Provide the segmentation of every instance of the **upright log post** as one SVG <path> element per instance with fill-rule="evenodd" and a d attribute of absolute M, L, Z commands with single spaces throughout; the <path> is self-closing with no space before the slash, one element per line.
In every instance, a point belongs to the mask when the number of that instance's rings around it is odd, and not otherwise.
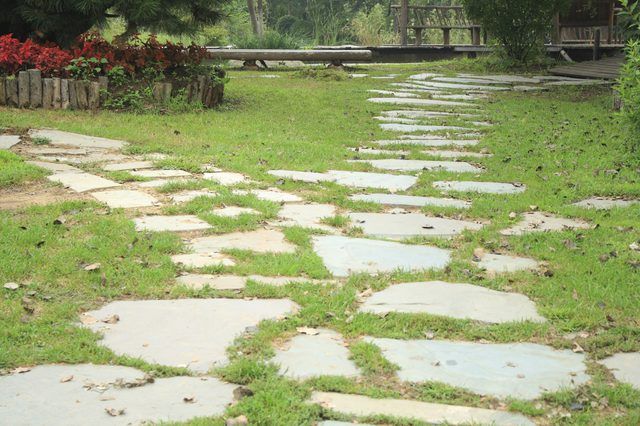
<path fill-rule="evenodd" d="M 28 71 L 29 75 L 30 89 L 30 103 L 31 107 L 36 108 L 42 106 L 42 80 L 41 71 L 37 69 L 32 69 Z"/>
<path fill-rule="evenodd" d="M 6 77 L 0 77 L 0 106 L 4 106 L 7 105 L 6 96 L 6 87 L 5 85 Z"/>
<path fill-rule="evenodd" d="M 29 106 L 30 94 L 30 90 L 29 75 L 28 71 L 19 71 L 18 76 L 18 107 L 25 108 Z"/>
<path fill-rule="evenodd" d="M 14 107 L 18 107 L 19 103 L 18 88 L 18 79 L 14 77 L 7 78 L 5 83 L 6 87 L 7 105 Z"/>
<path fill-rule="evenodd" d="M 596 28 L 594 36 L 593 55 L 593 60 L 596 61 L 600 59 L 601 55 L 601 30 L 600 28 Z"/>
<path fill-rule="evenodd" d="M 406 46 L 408 43 L 408 36 L 409 14 L 409 0 L 401 0 L 400 21 L 399 25 L 400 27 L 400 42 L 402 46 Z"/>

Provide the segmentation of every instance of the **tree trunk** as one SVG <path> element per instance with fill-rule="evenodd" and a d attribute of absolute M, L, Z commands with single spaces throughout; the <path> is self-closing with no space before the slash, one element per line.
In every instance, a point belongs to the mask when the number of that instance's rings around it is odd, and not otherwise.
<path fill-rule="evenodd" d="M 258 26 L 258 35 L 261 36 L 264 34 L 264 11 L 263 0 L 257 0 L 257 14 L 256 18 Z"/>
<path fill-rule="evenodd" d="M 247 0 L 247 4 L 251 22 L 252 29 L 254 34 L 259 36 L 260 34 L 260 30 L 256 14 L 256 11 L 255 4 L 254 0 Z"/>

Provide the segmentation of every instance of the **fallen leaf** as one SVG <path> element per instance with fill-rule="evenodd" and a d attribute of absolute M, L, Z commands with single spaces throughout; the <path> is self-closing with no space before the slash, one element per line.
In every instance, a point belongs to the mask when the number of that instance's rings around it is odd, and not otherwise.
<path fill-rule="evenodd" d="M 574 346 L 572 350 L 575 353 L 583 353 L 584 351 L 584 350 L 577 342 L 573 342 Z"/>
<path fill-rule="evenodd" d="M 640 244 L 639 244 L 636 242 L 633 243 L 629 245 L 629 247 L 632 250 L 636 251 L 640 251 Z"/>
<path fill-rule="evenodd" d="M 95 263 L 88 265 L 83 268 L 86 271 L 94 271 L 100 269 L 101 265 L 100 263 Z"/>
<path fill-rule="evenodd" d="M 518 215 L 514 212 L 510 212 L 509 214 L 509 218 L 511 219 L 515 219 L 517 216 Z"/>
<path fill-rule="evenodd" d="M 188 403 L 194 403 L 195 401 L 195 397 L 193 396 L 187 396 L 183 397 L 183 402 Z"/>
<path fill-rule="evenodd" d="M 16 290 L 21 286 L 17 283 L 13 282 L 5 283 L 3 287 L 8 290 Z"/>
<path fill-rule="evenodd" d="M 319 333 L 319 331 L 317 329 L 308 327 L 297 327 L 297 329 L 298 333 L 308 335 L 318 335 Z"/>
<path fill-rule="evenodd" d="M 477 262 L 481 260 L 485 255 L 485 253 L 484 249 L 480 248 L 476 248 L 473 252 L 473 260 Z"/>
<path fill-rule="evenodd" d="M 16 367 L 12 372 L 16 374 L 22 374 L 31 371 L 31 368 L 27 367 Z"/>
<path fill-rule="evenodd" d="M 74 377 L 73 375 L 68 375 L 70 376 L 66 376 L 60 379 L 60 383 L 66 383 L 72 381 Z"/>
<path fill-rule="evenodd" d="M 85 325 L 89 325 L 94 324 L 98 321 L 95 318 L 87 314 L 82 314 L 80 317 L 80 322 Z"/>
<path fill-rule="evenodd" d="M 103 323 L 112 324 L 116 324 L 120 319 L 118 315 L 116 314 L 115 314 L 111 316 L 103 319 L 102 320 Z"/>
<path fill-rule="evenodd" d="M 125 410 L 124 409 L 106 408 L 105 409 L 106 413 L 111 416 L 114 417 L 116 417 L 124 414 L 125 412 Z"/>

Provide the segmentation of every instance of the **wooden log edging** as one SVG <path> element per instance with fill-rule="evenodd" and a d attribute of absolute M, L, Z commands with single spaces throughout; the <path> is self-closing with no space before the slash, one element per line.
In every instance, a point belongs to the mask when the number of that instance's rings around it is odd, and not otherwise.
<path fill-rule="evenodd" d="M 0 77 L 0 106 L 7 106 L 21 108 L 63 109 L 82 110 L 98 110 L 104 101 L 104 94 L 109 87 L 108 77 L 99 77 L 98 81 L 90 81 L 56 78 L 43 78 L 40 70 L 33 69 L 26 71 L 20 71 L 16 76 Z M 187 101 L 191 103 L 200 103 L 209 108 L 219 104 L 224 94 L 224 85 L 214 80 L 209 76 L 200 76 L 186 86 L 183 91 Z M 152 94 L 155 101 L 159 103 L 165 104 L 173 97 L 178 96 L 179 91 L 175 89 L 172 83 L 166 82 L 154 83 Z"/>

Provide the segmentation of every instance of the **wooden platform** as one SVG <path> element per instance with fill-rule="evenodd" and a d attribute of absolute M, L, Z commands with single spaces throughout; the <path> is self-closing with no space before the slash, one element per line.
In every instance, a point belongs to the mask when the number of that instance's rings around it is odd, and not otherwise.
<path fill-rule="evenodd" d="M 625 59 L 623 55 L 617 55 L 612 57 L 603 59 L 596 61 L 587 61 L 574 64 L 555 67 L 549 70 L 551 74 L 561 76 L 581 78 L 588 78 L 612 80 L 618 78 L 620 74 L 620 71 Z"/>

